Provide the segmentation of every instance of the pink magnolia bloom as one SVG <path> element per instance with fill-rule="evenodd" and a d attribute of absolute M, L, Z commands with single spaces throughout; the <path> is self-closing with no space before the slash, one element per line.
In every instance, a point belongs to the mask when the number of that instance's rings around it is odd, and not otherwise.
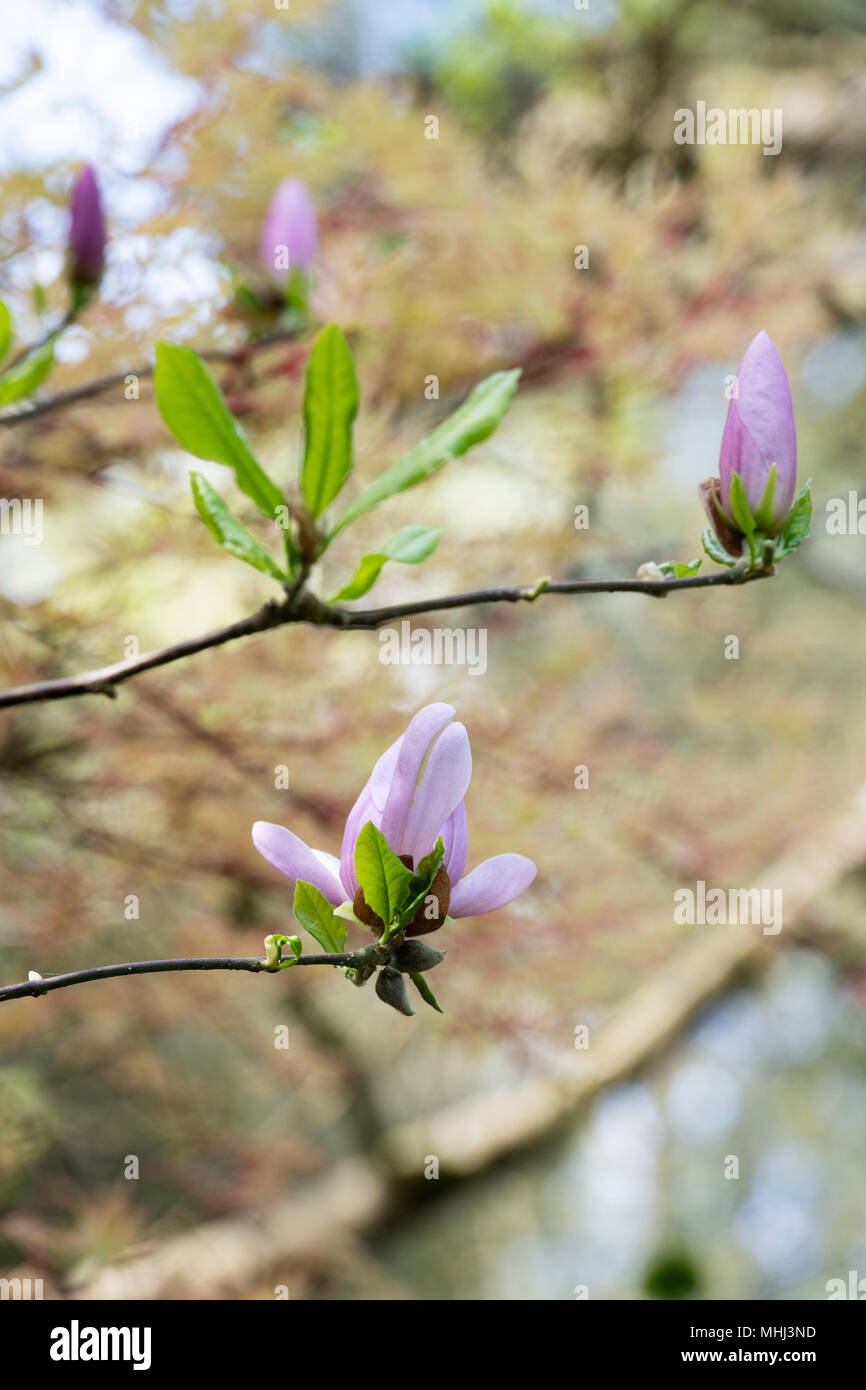
<path fill-rule="evenodd" d="M 443 863 L 450 882 L 450 916 L 460 918 L 493 911 L 509 903 L 529 887 L 536 875 L 536 865 L 522 854 L 510 853 L 493 856 L 467 874 L 468 844 L 464 798 L 471 776 L 471 755 L 466 727 L 454 720 L 455 710 L 448 704 L 434 703 L 417 712 L 402 736 L 380 757 L 347 818 L 340 857 L 310 848 L 288 829 L 271 823 L 256 821 L 251 834 L 257 850 L 293 883 L 302 880 L 314 884 L 335 907 L 354 898 L 359 889 L 354 866 L 355 844 L 364 825 L 372 820 L 397 856 L 410 856 L 414 866 L 433 849 L 440 834 L 446 848 Z"/>
<path fill-rule="evenodd" d="M 318 244 L 318 233 L 316 213 L 307 187 L 300 179 L 286 178 L 278 186 L 273 196 L 261 229 L 260 246 L 260 258 L 263 266 L 282 284 L 295 267 L 309 272 L 315 258 Z"/>
<path fill-rule="evenodd" d="M 105 223 L 98 183 L 94 169 L 89 165 L 85 165 L 74 184 L 70 199 L 71 222 L 69 236 L 70 268 L 72 280 L 83 287 L 97 284 L 103 272 L 106 237 Z"/>
<path fill-rule="evenodd" d="M 758 529 L 771 536 L 778 535 L 791 509 L 796 487 L 797 453 L 795 421 L 789 383 L 780 355 L 768 334 L 763 330 L 751 341 L 737 372 L 737 393 L 730 401 L 721 443 L 718 481 L 713 479 L 701 485 L 702 499 L 718 537 L 726 549 L 739 554 L 742 529 L 735 518 L 731 500 L 732 477 L 736 473 L 741 477 L 748 507 Z M 775 486 L 767 490 L 773 464 L 776 468 Z"/>

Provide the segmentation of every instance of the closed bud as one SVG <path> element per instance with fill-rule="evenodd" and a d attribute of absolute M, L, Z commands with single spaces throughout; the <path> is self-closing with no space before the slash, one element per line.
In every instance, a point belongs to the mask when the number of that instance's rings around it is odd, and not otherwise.
<path fill-rule="evenodd" d="M 82 169 L 72 191 L 70 201 L 69 263 L 71 280 L 77 287 L 88 288 L 97 285 L 103 274 L 106 239 L 105 223 L 99 188 L 95 172 L 89 164 Z"/>
<path fill-rule="evenodd" d="M 399 971 L 387 965 L 378 974 L 376 979 L 375 992 L 379 998 L 402 1014 L 408 1016 L 413 1016 L 414 1012 L 409 1003 L 405 985 L 403 978 Z"/>
<path fill-rule="evenodd" d="M 392 955 L 392 964 L 399 972 L 412 974 L 424 972 L 438 965 L 444 958 L 445 952 L 424 943 L 417 939 L 411 939 L 404 942 Z"/>
<path fill-rule="evenodd" d="M 737 392 L 731 396 L 721 443 L 718 484 L 708 493 L 705 486 L 701 497 L 721 545 L 733 554 L 733 538 L 754 528 L 774 538 L 782 529 L 794 501 L 797 466 L 797 446 L 794 414 L 789 382 L 780 355 L 768 334 L 762 331 L 751 341 L 737 372 Z"/>
<path fill-rule="evenodd" d="M 308 190 L 301 180 L 287 177 L 280 183 L 273 196 L 262 227 L 260 239 L 260 259 L 276 284 L 285 285 L 292 270 L 310 271 L 317 253 L 318 235 L 316 213 Z"/>

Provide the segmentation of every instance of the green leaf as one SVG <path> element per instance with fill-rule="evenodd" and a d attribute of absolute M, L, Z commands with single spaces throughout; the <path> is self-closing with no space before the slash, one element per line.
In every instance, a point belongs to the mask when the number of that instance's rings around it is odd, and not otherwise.
<path fill-rule="evenodd" d="M 730 568 L 737 563 L 736 559 L 727 552 L 721 544 L 712 529 L 707 527 L 702 534 L 701 543 L 705 552 L 714 562 Z"/>
<path fill-rule="evenodd" d="M 312 517 L 320 516 L 341 490 L 352 469 L 352 425 L 358 408 L 359 396 L 352 353 L 339 328 L 331 324 L 316 337 L 306 369 L 304 401 L 305 442 L 300 478 L 301 491 Z"/>
<path fill-rule="evenodd" d="M 328 602 L 346 601 L 359 598 L 368 592 L 378 578 L 382 568 L 389 559 L 406 564 L 417 564 L 429 557 L 435 549 L 443 533 L 443 528 L 433 528 L 410 524 L 397 532 L 383 547 L 381 551 L 368 554 L 363 557 L 353 575 L 342 587 L 329 597 Z"/>
<path fill-rule="evenodd" d="M 691 562 L 664 562 L 660 563 L 659 568 L 664 575 L 672 576 L 677 578 L 688 577 L 697 573 L 701 566 L 702 562 L 700 558 L 697 558 Z"/>
<path fill-rule="evenodd" d="M 776 558 L 783 558 L 797 549 L 800 544 L 809 537 L 812 512 L 811 479 L 805 483 L 795 499 L 791 509 L 776 543 Z"/>
<path fill-rule="evenodd" d="M 779 467 L 773 462 L 769 471 L 760 503 L 754 513 L 755 527 L 766 533 L 773 527 L 773 506 Z"/>
<path fill-rule="evenodd" d="M 11 313 L 5 303 L 0 300 L 0 363 L 6 355 L 11 345 L 14 334 L 14 325 Z"/>
<path fill-rule="evenodd" d="M 193 496 L 196 508 L 201 518 L 220 546 L 230 554 L 277 580 L 284 581 L 287 577 L 265 549 L 240 522 L 231 515 L 222 499 L 203 475 L 197 471 L 191 471 L 190 477 Z"/>
<path fill-rule="evenodd" d="M 264 472 L 253 455 L 238 423 L 230 411 L 219 388 L 202 359 L 192 348 L 159 341 L 156 346 L 156 365 L 154 375 L 154 390 L 162 418 L 183 448 L 198 458 L 223 464 L 233 469 L 238 486 L 255 504 L 263 514 L 273 520 L 278 507 L 285 504 L 280 490 Z"/>
<path fill-rule="evenodd" d="M 377 506 L 385 500 L 419 483 L 453 458 L 459 456 L 492 434 L 505 413 L 516 390 L 521 369 L 494 373 L 478 384 L 464 403 L 429 435 L 364 490 L 332 531 L 329 542 L 359 516 Z"/>
<path fill-rule="evenodd" d="M 400 913 L 401 926 L 412 922 L 416 913 L 423 904 L 428 894 L 433 881 L 444 860 L 444 844 L 443 839 L 440 835 L 433 850 L 421 859 L 412 877 L 409 890 L 409 900 Z"/>
<path fill-rule="evenodd" d="M 411 870 L 404 866 L 390 848 L 384 836 L 372 822 L 366 822 L 357 839 L 355 851 L 355 868 L 358 882 L 363 891 L 366 903 L 381 920 L 387 928 L 407 902 L 413 875 Z"/>
<path fill-rule="evenodd" d="M 444 1013 L 426 979 L 423 973 L 411 973 L 410 978 L 424 1001 L 431 1007 L 441 1014 Z"/>
<path fill-rule="evenodd" d="M 755 531 L 755 522 L 749 507 L 744 485 L 741 476 L 734 471 L 731 476 L 730 489 L 730 505 L 733 518 L 740 531 L 748 537 Z"/>
<path fill-rule="evenodd" d="M 444 842 L 442 836 L 439 836 L 433 850 L 420 860 L 415 873 L 415 877 L 424 880 L 428 886 L 432 881 L 444 861 Z"/>
<path fill-rule="evenodd" d="M 53 339 L 37 351 L 26 357 L 0 377 L 0 406 L 4 406 L 31 395 L 48 375 L 54 360 L 54 344 Z"/>
<path fill-rule="evenodd" d="M 293 906 L 294 914 L 298 921 L 314 938 L 326 952 L 335 953 L 342 952 L 347 933 L 347 924 L 335 915 L 332 906 L 320 891 L 312 884 L 302 881 L 297 881 L 295 890 Z"/>

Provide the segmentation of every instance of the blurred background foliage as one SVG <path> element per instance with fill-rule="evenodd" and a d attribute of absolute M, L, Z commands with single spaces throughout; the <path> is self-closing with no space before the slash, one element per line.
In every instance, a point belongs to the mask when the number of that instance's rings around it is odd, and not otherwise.
<path fill-rule="evenodd" d="M 376 636 L 284 629 L 136 680 L 111 704 L 94 698 L 9 711 L 0 724 L 1 976 L 152 956 L 257 952 L 265 932 L 287 929 L 288 893 L 249 841 L 252 820 L 274 819 L 331 852 L 372 761 L 428 699 L 454 702 L 473 742 L 469 861 L 514 848 L 539 863 L 537 885 L 509 909 L 452 927 L 436 989 L 447 1013 L 405 1020 L 325 971 L 283 977 L 169 976 L 82 988 L 0 1010 L 0 1269 L 41 1272 L 55 1289 L 209 1218 L 261 1207 L 346 1154 L 372 1150 L 385 1126 L 559 1065 L 580 1022 L 594 1026 L 700 929 L 674 926 L 673 891 L 688 884 L 744 885 L 857 790 L 866 770 L 863 536 L 826 534 L 825 501 L 862 486 L 866 393 L 866 239 L 863 235 L 866 14 L 856 2 L 627 0 L 617 5 L 293 2 L 286 12 L 263 0 L 75 1 L 14 20 L 0 94 L 0 287 L 25 338 L 38 334 L 34 283 L 62 310 L 65 194 L 81 158 L 98 165 L 111 223 L 109 266 L 99 301 L 64 339 L 44 395 L 150 361 L 156 337 L 229 348 L 268 325 L 245 320 L 232 288 L 257 277 L 258 228 L 276 182 L 293 173 L 312 188 L 323 230 L 311 308 L 350 335 L 362 385 L 354 487 L 376 475 L 489 370 L 522 364 L 522 390 L 493 439 L 343 536 L 323 566 L 326 591 L 395 527 L 417 521 L 447 528 L 437 553 L 422 569 L 382 574 L 376 603 L 551 575 L 630 575 L 643 560 L 692 559 L 704 524 L 694 485 L 715 468 L 727 377 L 760 327 L 772 333 L 792 376 L 803 476 L 816 479 L 814 537 L 774 582 L 653 602 L 629 596 L 558 600 L 465 616 L 488 631 L 488 673 L 381 666 Z M 825 1280 L 866 1261 L 866 1212 L 856 1159 L 866 1137 L 863 881 L 851 881 L 822 910 L 835 929 L 800 951 L 775 938 L 776 964 L 762 989 L 729 995 L 643 1080 L 616 1089 L 557 1146 L 465 1190 L 452 1188 L 369 1248 L 291 1270 L 292 1297 L 570 1297 L 581 1282 L 597 1296 L 823 1297 Z M 115 390 L 0 433 L 0 495 L 44 498 L 44 545 L 0 536 L 0 673 L 6 686 L 120 660 L 130 636 L 145 650 L 242 616 L 269 596 L 270 583 L 220 554 L 193 512 L 185 457 L 167 434 L 142 380 L 140 401 Z M 286 483 L 296 467 L 304 341 L 263 350 L 217 373 L 263 461 Z M 702 99 L 710 106 L 783 108 L 784 150 L 674 145 L 673 111 Z M 216 467 L 211 475 L 254 530 L 248 506 Z M 742 1181 L 722 1181 L 724 1154 L 741 1154 Z M 122 1178 L 128 1154 L 140 1157 L 140 1181 Z M 740 660 L 723 658 L 727 635 L 740 637 Z M 277 1051 L 273 1030 L 286 1022 L 292 1045 Z M 589 530 L 573 526 L 576 506 L 590 507 Z M 578 764 L 589 767 L 590 789 L 574 790 Z M 424 398 L 431 373 L 443 400 Z"/>

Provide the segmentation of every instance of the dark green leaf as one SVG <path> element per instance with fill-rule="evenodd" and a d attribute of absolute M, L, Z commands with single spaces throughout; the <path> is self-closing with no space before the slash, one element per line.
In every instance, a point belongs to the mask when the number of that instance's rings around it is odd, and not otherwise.
<path fill-rule="evenodd" d="M 285 503 L 281 491 L 264 472 L 254 457 L 239 425 L 227 406 L 220 390 L 203 361 L 192 348 L 159 341 L 156 346 L 156 365 L 154 375 L 154 390 L 162 418 L 182 447 L 197 457 L 233 468 L 238 486 L 255 504 L 263 514 L 273 520 L 277 509 Z"/>
<path fill-rule="evenodd" d="M 424 1001 L 431 1007 L 441 1014 L 444 1013 L 426 979 L 422 973 L 411 973 L 410 978 Z"/>
<path fill-rule="evenodd" d="M 332 906 L 320 891 L 312 884 L 302 881 L 297 881 L 295 890 L 293 906 L 294 914 L 298 921 L 314 938 L 326 952 L 335 953 L 342 952 L 347 933 L 347 924 L 341 919 L 335 916 Z"/>
<path fill-rule="evenodd" d="M 388 928 L 408 900 L 413 875 L 411 870 L 405 867 L 390 848 L 384 836 L 372 822 L 366 822 L 357 839 L 355 853 L 355 867 L 357 879 L 367 904 Z"/>
<path fill-rule="evenodd" d="M 331 533 L 331 539 L 362 514 L 377 506 L 383 501 L 419 483 L 451 459 L 460 455 L 492 434 L 508 407 L 517 387 L 520 369 L 494 373 L 476 386 L 466 401 L 449 417 L 399 461 L 381 475 L 361 493 Z"/>
<path fill-rule="evenodd" d="M 317 336 L 306 369 L 304 402 L 305 443 L 300 480 L 301 490 L 308 509 L 314 517 L 320 516 L 340 491 L 352 469 L 352 426 L 358 407 L 358 389 L 351 350 L 337 325 L 330 325 Z"/>
<path fill-rule="evenodd" d="M 262 572 L 282 582 L 287 577 L 270 555 L 245 527 L 230 514 L 225 504 L 206 478 L 200 472 L 194 471 L 190 474 L 192 491 L 197 511 L 211 533 L 224 550 Z"/>

